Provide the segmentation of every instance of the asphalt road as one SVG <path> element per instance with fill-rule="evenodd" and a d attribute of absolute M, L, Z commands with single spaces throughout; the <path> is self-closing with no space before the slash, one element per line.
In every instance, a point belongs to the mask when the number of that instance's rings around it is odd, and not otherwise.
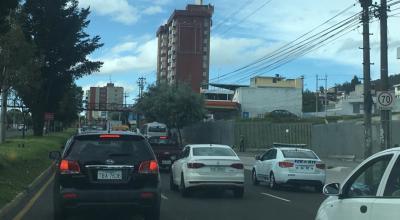
<path fill-rule="evenodd" d="M 316 193 L 310 188 L 283 188 L 278 191 L 268 189 L 266 185 L 252 186 L 250 178 L 250 172 L 246 170 L 246 178 L 245 195 L 243 199 L 238 199 L 234 198 L 231 192 L 211 191 L 202 191 L 194 192 L 190 198 L 182 198 L 178 192 L 173 192 L 169 190 L 169 176 L 165 173 L 162 174 L 162 185 L 163 192 L 162 197 L 161 220 L 219 220 L 223 219 L 238 220 L 253 219 L 308 220 L 314 219 L 318 208 L 324 197 L 322 194 Z M 31 208 L 23 215 L 21 219 L 26 220 L 52 220 L 52 181 L 38 198 Z M 130 214 L 115 210 L 107 211 L 101 210 L 97 210 L 93 213 L 86 213 L 83 215 L 70 218 L 71 220 L 96 219 L 130 220 L 143 219 L 139 216 L 131 216 Z"/>

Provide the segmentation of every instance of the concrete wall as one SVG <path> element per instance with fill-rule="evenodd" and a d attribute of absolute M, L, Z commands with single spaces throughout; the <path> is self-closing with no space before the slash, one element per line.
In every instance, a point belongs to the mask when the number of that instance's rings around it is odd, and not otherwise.
<path fill-rule="evenodd" d="M 184 144 L 223 144 L 231 146 L 235 145 L 234 144 L 234 131 L 235 121 L 215 121 L 213 122 L 208 122 L 200 123 L 184 128 L 182 132 L 182 136 Z"/>
<path fill-rule="evenodd" d="M 287 110 L 297 115 L 301 115 L 302 101 L 302 90 L 294 88 L 258 88 L 244 87 L 242 88 L 238 88 L 235 93 L 234 100 L 241 104 L 241 108 L 242 112 L 249 112 L 251 118 L 258 117 L 258 115 L 263 115 L 268 112 L 275 110 Z"/>

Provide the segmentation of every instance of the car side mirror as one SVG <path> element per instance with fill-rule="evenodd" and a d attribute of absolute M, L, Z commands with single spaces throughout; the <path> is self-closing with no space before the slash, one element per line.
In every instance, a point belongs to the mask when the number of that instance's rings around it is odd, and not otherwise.
<path fill-rule="evenodd" d="M 339 196 L 340 194 L 340 183 L 332 183 L 325 185 L 323 189 L 323 194 L 329 196 Z"/>
<path fill-rule="evenodd" d="M 255 160 L 261 160 L 261 156 L 260 155 L 256 155 L 255 158 Z"/>
<path fill-rule="evenodd" d="M 49 152 L 49 159 L 56 160 L 60 160 L 61 158 L 61 153 L 58 151 L 53 151 Z"/>

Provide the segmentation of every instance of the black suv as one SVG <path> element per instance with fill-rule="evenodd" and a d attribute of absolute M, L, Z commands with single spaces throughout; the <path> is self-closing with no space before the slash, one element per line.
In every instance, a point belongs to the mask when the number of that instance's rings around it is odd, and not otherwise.
<path fill-rule="evenodd" d="M 128 132 L 113 132 L 109 133 L 101 133 L 79 134 L 71 138 L 67 143 L 62 153 L 56 151 L 50 152 L 49 157 L 55 160 L 57 168 L 54 185 L 54 216 L 56 220 L 61 219 L 66 219 L 69 214 L 77 213 L 76 210 L 86 210 L 92 208 L 127 208 L 127 210 L 136 210 L 144 215 L 146 220 L 158 220 L 160 216 L 161 190 L 160 185 L 160 175 L 157 161 L 153 152 L 147 141 L 143 136 Z"/>

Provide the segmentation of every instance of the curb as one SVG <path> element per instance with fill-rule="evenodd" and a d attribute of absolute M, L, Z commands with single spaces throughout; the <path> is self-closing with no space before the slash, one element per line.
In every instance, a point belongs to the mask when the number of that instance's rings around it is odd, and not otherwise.
<path fill-rule="evenodd" d="M 38 176 L 32 183 L 28 185 L 24 191 L 19 193 L 11 202 L 7 203 L 4 207 L 0 209 L 0 219 L 5 220 L 11 219 L 15 217 L 18 213 L 41 187 L 49 178 L 53 173 L 54 172 L 53 168 L 54 164 L 53 162 L 49 167 Z"/>

